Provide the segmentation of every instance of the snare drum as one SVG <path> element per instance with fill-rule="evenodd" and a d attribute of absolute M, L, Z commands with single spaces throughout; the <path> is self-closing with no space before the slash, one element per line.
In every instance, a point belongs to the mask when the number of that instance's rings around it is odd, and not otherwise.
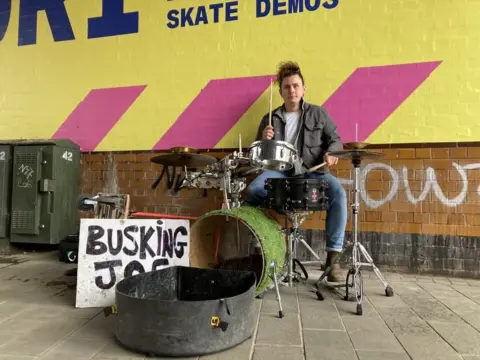
<path fill-rule="evenodd" d="M 325 193 L 328 187 L 328 183 L 326 180 L 302 178 L 303 177 L 292 177 L 290 178 L 268 178 L 265 182 L 265 189 L 267 192 L 266 207 L 273 209 L 279 213 L 297 211 L 318 211 L 325 210 L 328 205 L 327 198 Z"/>
<path fill-rule="evenodd" d="M 268 140 L 261 140 L 255 142 L 250 146 L 248 154 L 252 166 L 266 170 L 286 171 L 291 169 L 297 157 L 297 152 L 294 146 L 289 143 L 284 141 Z"/>

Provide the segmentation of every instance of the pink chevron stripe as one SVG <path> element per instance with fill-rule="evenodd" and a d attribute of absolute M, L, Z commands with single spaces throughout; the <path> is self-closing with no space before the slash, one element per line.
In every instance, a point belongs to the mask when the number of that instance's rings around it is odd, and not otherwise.
<path fill-rule="evenodd" d="M 96 89 L 91 90 L 84 100 L 80 103 L 68 117 L 52 137 L 54 139 L 64 138 L 69 139 L 79 145 L 83 152 L 93 151 L 104 138 L 143 91 L 147 85 L 140 86 L 133 86 L 112 88 Z"/>
<path fill-rule="evenodd" d="M 343 142 L 355 141 L 355 123 L 358 122 L 358 141 L 363 141 L 371 134 L 418 88 L 439 65 L 442 61 L 429 62 L 383 66 L 359 68 L 355 70 L 324 104 L 337 126 Z"/>
<path fill-rule="evenodd" d="M 187 146 L 202 149 L 213 148 L 238 121 L 247 110 L 254 103 L 270 84 L 270 80 L 274 78 L 274 75 L 261 76 L 212 80 L 205 87 L 152 149 L 157 150 L 163 150 L 178 146 Z"/>

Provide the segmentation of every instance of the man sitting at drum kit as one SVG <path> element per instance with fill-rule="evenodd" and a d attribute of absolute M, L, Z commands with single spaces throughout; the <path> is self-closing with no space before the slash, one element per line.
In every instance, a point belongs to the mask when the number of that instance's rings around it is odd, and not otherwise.
<path fill-rule="evenodd" d="M 243 205 L 250 206 L 263 206 L 267 196 L 265 188 L 265 180 L 269 178 L 282 178 L 292 176 L 302 176 L 324 180 L 329 184 L 325 194 L 328 198 L 328 206 L 326 212 L 326 244 L 327 256 L 325 268 L 331 267 L 332 269 L 327 278 L 327 282 L 344 282 L 345 278 L 338 264 L 336 263 L 342 250 L 347 219 L 347 209 L 346 192 L 338 180 L 329 171 L 328 167 L 335 165 L 338 161 L 336 157 L 329 156 L 329 152 L 343 150 L 343 146 L 339 137 L 336 126 L 325 109 L 319 106 L 307 103 L 304 99 L 305 89 L 304 79 L 298 64 L 291 62 L 286 62 L 279 65 L 277 76 L 280 94 L 285 103 L 263 117 L 259 126 L 256 140 L 273 140 L 285 141 L 293 145 L 297 149 L 298 159 L 292 170 L 284 171 L 276 171 L 268 170 L 264 171 L 252 181 L 246 190 L 246 196 Z M 306 171 L 323 162 L 327 162 L 327 166 L 313 172 Z M 272 126 L 268 126 L 270 119 Z"/>

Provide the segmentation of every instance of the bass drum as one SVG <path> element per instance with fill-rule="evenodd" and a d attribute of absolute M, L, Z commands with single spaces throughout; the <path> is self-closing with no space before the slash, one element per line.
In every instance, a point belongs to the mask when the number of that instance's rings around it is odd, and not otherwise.
<path fill-rule="evenodd" d="M 256 295 L 263 293 L 272 285 L 270 266 L 271 262 L 275 259 L 277 278 L 281 274 L 285 263 L 287 243 L 286 238 L 279 225 L 276 221 L 267 215 L 263 211 L 253 207 L 240 207 L 240 208 L 216 210 L 207 213 L 196 220 L 192 225 L 190 231 L 190 245 L 189 254 L 190 266 L 198 268 L 206 268 L 253 271 L 256 276 Z"/>

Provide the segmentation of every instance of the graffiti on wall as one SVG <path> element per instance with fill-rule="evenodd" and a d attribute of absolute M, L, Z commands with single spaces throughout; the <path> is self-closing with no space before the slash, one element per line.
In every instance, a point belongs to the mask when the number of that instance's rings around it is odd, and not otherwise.
<path fill-rule="evenodd" d="M 460 179 L 455 182 L 462 184 L 456 196 L 449 198 L 444 192 L 438 182 L 435 170 L 431 167 L 425 168 L 425 179 L 419 195 L 415 196 L 413 191 L 410 186 L 408 173 L 409 169 L 405 166 L 399 171 L 387 164 L 383 163 L 369 163 L 362 168 L 360 174 L 360 197 L 369 208 L 376 209 L 389 202 L 396 196 L 400 189 L 400 185 L 403 185 L 403 189 L 407 199 L 411 204 L 415 204 L 423 202 L 431 192 L 442 205 L 449 207 L 455 207 L 463 204 L 467 197 L 469 186 L 468 171 L 480 169 L 480 163 L 473 163 L 465 165 L 461 165 L 452 161 L 452 165 L 458 173 Z M 383 171 L 391 178 L 388 180 L 384 180 L 390 183 L 390 187 L 386 194 L 380 199 L 373 199 L 369 194 L 366 186 L 368 177 L 371 171 Z M 350 179 L 340 178 L 339 181 L 344 185 L 351 187 L 354 181 Z M 476 190 L 480 197 L 480 185 Z"/>
<path fill-rule="evenodd" d="M 147 2 L 116 0 L 6 0 L 0 2 L 0 135 L 2 139 L 33 138 L 68 138 L 80 145 L 83 151 L 160 150 L 176 146 L 203 148 L 236 148 L 239 133 L 246 144 L 253 141 L 260 119 L 269 109 L 268 87 L 279 61 L 294 60 L 300 64 L 306 80 L 306 101 L 325 106 L 337 124 L 344 142 L 354 140 L 353 129 L 358 128 L 358 140 L 374 143 L 421 143 L 480 140 L 480 132 L 475 115 L 480 112 L 477 91 L 480 86 L 480 78 L 475 75 L 480 61 L 480 42 L 468 39 L 480 31 L 480 25 L 474 15 L 480 12 L 480 2 L 431 2 L 378 0 L 373 4 L 335 0 L 237 1 L 199 3 L 192 0 Z M 278 34 L 278 29 L 287 25 L 296 31 Z M 281 98 L 276 91 L 273 106 L 281 105 Z"/>

